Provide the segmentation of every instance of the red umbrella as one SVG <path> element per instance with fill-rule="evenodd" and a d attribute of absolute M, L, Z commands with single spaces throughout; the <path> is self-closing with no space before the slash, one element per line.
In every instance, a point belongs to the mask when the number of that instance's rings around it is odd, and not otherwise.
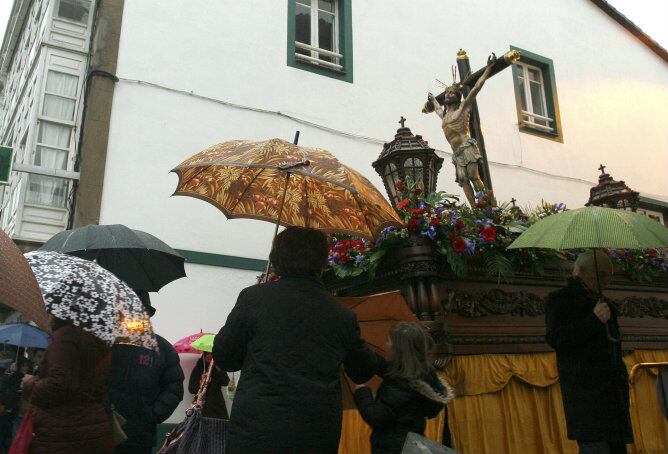
<path fill-rule="evenodd" d="M 43 330 L 50 332 L 48 317 L 40 288 L 30 266 L 21 252 L 10 238 L 0 228 L 0 304 L 10 307 L 22 313 L 25 317 L 34 322 Z"/>

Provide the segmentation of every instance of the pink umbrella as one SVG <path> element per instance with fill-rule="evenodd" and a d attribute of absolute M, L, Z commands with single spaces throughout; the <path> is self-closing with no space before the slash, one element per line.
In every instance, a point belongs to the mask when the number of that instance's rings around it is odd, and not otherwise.
<path fill-rule="evenodd" d="M 199 350 L 195 349 L 190 345 L 195 341 L 206 334 L 209 334 L 201 331 L 200 332 L 189 336 L 179 340 L 175 343 L 173 345 L 177 353 L 181 354 L 188 353 L 200 355 L 203 353 Z"/>

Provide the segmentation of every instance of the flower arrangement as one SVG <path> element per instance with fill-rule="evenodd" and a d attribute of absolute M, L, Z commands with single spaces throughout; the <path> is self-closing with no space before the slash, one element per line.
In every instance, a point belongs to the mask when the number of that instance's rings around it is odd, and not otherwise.
<path fill-rule="evenodd" d="M 541 275 L 546 266 L 558 266 L 566 256 L 558 251 L 537 249 L 520 249 L 506 250 L 509 245 L 530 226 L 542 218 L 566 210 L 564 203 L 552 204 L 544 202 L 536 208 L 525 214 L 520 208 L 506 204 L 494 206 L 484 193 L 476 194 L 476 207 L 470 207 L 460 202 L 456 196 L 442 192 L 423 194 L 422 188 L 408 178 L 395 184 L 398 196 L 397 210 L 403 222 L 403 227 L 387 227 L 379 235 L 374 244 L 353 238 L 331 237 L 329 251 L 329 262 L 337 277 L 352 277 L 367 272 L 372 278 L 380 262 L 389 252 L 409 243 L 409 239 L 422 238 L 433 243 L 438 256 L 453 273 L 459 276 L 466 275 L 472 266 L 483 267 L 487 275 L 502 279 L 510 278 L 515 270 L 534 270 Z M 647 280 L 659 272 L 668 270 L 667 252 L 619 251 L 610 251 L 610 256 L 632 279 Z"/>

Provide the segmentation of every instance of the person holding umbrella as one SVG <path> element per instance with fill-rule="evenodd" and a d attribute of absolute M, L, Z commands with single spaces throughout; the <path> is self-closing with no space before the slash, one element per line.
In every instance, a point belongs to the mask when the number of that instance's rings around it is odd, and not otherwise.
<path fill-rule="evenodd" d="M 135 293 L 115 276 L 95 263 L 59 253 L 37 251 L 25 255 L 32 269 L 51 322 L 52 341 L 47 350 L 38 376 L 23 380 L 23 394 L 29 405 L 28 415 L 33 421 L 33 436 L 30 446 L 31 454 L 111 454 L 114 448 L 111 420 L 108 405 L 108 385 L 111 361 L 111 345 L 117 342 L 134 343 L 154 350 L 157 345 L 147 313 Z"/>
<path fill-rule="evenodd" d="M 599 291 L 607 287 L 613 272 L 612 262 L 604 252 L 590 250 L 578 256 L 573 273 L 566 287 L 551 293 L 546 299 L 546 338 L 549 345 L 555 349 L 569 439 L 577 440 L 581 454 L 609 454 L 626 453 L 626 444 L 634 442 L 629 411 L 629 390 L 627 370 L 622 360 L 621 343 L 609 342 L 606 330 L 607 323 L 612 335 L 619 335 L 616 310 L 603 299 L 599 299 Z M 598 279 L 594 268 L 598 267 Z"/>

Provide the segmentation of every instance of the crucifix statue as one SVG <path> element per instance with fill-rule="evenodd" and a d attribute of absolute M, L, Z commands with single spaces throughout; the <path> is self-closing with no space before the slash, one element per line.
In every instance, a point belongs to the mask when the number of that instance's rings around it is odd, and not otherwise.
<path fill-rule="evenodd" d="M 482 193 L 494 204 L 494 200 L 491 179 L 484 143 L 480 127 L 479 116 L 475 99 L 486 80 L 519 59 L 520 55 L 517 51 L 508 52 L 500 60 L 492 53 L 488 59 L 486 67 L 471 74 L 467 53 L 460 49 L 458 53 L 458 66 L 460 70 L 460 82 L 447 87 L 444 92 L 437 96 L 429 93 L 427 102 L 421 111 L 425 113 L 435 112 L 441 119 L 444 134 L 453 151 L 452 161 L 456 169 L 456 181 L 462 188 L 471 207 L 476 205 L 476 194 Z"/>

